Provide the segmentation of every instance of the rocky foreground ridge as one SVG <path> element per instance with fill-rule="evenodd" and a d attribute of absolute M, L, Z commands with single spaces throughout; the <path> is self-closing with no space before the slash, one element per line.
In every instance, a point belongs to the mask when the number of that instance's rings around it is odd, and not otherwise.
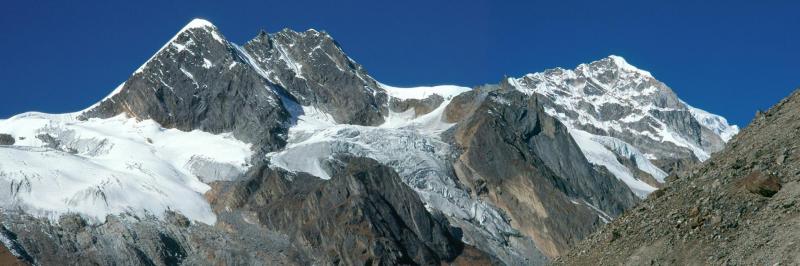
<path fill-rule="evenodd" d="M 797 240 L 800 227 L 800 209 L 797 204 L 800 193 L 800 164 L 797 135 L 800 129 L 800 93 L 796 91 L 765 112 L 758 112 L 752 123 L 732 140 L 725 149 L 691 171 L 688 176 L 673 176 L 665 187 L 651 195 L 644 201 L 578 245 L 568 254 L 560 258 L 556 264 L 576 265 L 585 264 L 643 265 L 792 265 L 800 263 Z"/>

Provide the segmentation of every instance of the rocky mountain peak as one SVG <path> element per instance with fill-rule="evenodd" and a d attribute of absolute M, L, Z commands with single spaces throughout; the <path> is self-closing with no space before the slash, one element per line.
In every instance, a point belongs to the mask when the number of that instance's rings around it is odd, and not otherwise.
<path fill-rule="evenodd" d="M 238 139 L 254 144 L 257 149 L 270 150 L 282 146 L 287 121 L 290 115 L 283 105 L 280 96 L 280 89 L 263 77 L 261 71 L 250 64 L 247 55 L 234 44 L 227 41 L 214 25 L 202 19 L 195 19 L 184 27 L 110 95 L 81 114 L 82 119 L 94 117 L 107 118 L 122 114 L 142 120 L 152 119 L 165 127 L 188 131 L 197 129 L 214 133 L 232 132 Z M 247 112 L 248 116 L 236 115 Z"/>
<path fill-rule="evenodd" d="M 217 27 L 204 19 L 194 19 L 186 25 L 128 79 L 101 102 L 89 108 L 80 115 L 84 119 L 95 117 L 106 118 L 122 114 L 139 119 L 152 119 L 165 127 L 186 130 L 198 129 L 214 133 L 232 132 L 237 138 L 255 144 L 256 148 L 266 151 L 281 147 L 285 141 L 287 128 L 292 122 L 291 117 L 297 117 L 310 108 L 331 116 L 335 122 L 344 124 L 375 125 L 381 124 L 388 110 L 386 93 L 362 67 L 346 55 L 329 34 L 312 29 L 302 32 L 285 29 L 272 35 L 261 30 L 254 39 L 240 46 L 226 40 Z M 257 115 L 247 118 L 236 114 L 244 112 Z"/>
<path fill-rule="evenodd" d="M 519 78 L 509 78 L 507 82 L 517 90 L 530 95 L 540 95 L 545 111 L 569 127 L 571 133 L 588 155 L 616 154 L 617 160 L 605 160 L 603 156 L 588 156 L 589 161 L 604 166 L 629 185 L 642 196 L 660 186 L 667 174 L 685 169 L 687 165 L 708 159 L 711 154 L 722 149 L 726 141 L 738 131 L 737 127 L 728 125 L 724 118 L 690 106 L 683 101 L 665 84 L 657 80 L 648 72 L 635 67 L 620 56 L 612 55 L 593 62 L 579 65 L 574 69 L 557 68 L 529 74 Z"/>
<path fill-rule="evenodd" d="M 385 92 L 363 67 L 347 56 L 335 40 L 326 33 L 311 29 L 303 32 L 286 29 L 273 34 L 260 34 L 242 47 L 252 57 L 256 66 L 264 70 L 267 78 L 273 83 L 285 89 L 291 98 L 302 106 L 313 106 L 332 116 L 337 123 L 367 125 L 377 125 L 383 122 L 383 117 L 387 111 L 386 107 L 387 97 Z"/>
<path fill-rule="evenodd" d="M 182 28 L 157 52 L 134 73 L 141 73 L 159 54 L 167 52 L 170 53 L 187 51 L 193 54 L 196 50 L 200 52 L 210 50 L 217 47 L 210 47 L 217 45 L 228 46 L 229 42 L 225 39 L 216 26 L 207 20 L 196 18 L 191 21 Z"/>

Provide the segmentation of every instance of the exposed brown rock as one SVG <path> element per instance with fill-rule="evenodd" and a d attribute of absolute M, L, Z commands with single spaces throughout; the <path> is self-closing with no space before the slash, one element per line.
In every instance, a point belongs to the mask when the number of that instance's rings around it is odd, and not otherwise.
<path fill-rule="evenodd" d="M 15 266 L 19 266 L 26 265 L 28 264 L 24 263 L 17 258 L 12 254 L 10 252 L 6 247 L 1 244 L 0 245 L 0 265 Z"/>
<path fill-rule="evenodd" d="M 745 177 L 741 180 L 739 185 L 744 189 L 752 193 L 761 195 L 765 197 L 771 197 L 781 189 L 780 181 L 777 177 L 763 174 L 759 171 L 756 171 L 751 173 Z"/>
<path fill-rule="evenodd" d="M 409 110 L 409 109 L 413 109 L 414 113 L 414 118 L 428 113 L 439 107 L 444 101 L 444 99 L 441 95 L 434 94 L 424 99 L 407 99 L 403 100 L 392 98 L 389 102 L 389 109 L 395 112 L 405 112 Z"/>

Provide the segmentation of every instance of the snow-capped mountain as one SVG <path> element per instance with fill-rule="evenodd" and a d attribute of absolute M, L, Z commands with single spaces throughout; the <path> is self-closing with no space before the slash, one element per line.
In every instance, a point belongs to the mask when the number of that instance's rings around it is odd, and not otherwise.
<path fill-rule="evenodd" d="M 84 263 L 104 264 L 122 261 L 138 264 L 204 263 L 209 258 L 224 264 L 250 264 L 267 260 L 279 264 L 363 264 L 368 262 L 434 264 L 441 262 L 466 261 L 514 265 L 543 264 L 621 213 L 664 182 L 668 161 L 705 159 L 738 131 L 722 118 L 688 106 L 651 75 L 614 56 L 570 70 L 556 69 L 480 87 L 440 86 L 401 88 L 379 83 L 341 49 L 329 34 L 315 30 L 262 33 L 243 45 L 232 43 L 210 22 L 198 19 L 189 23 L 107 97 L 84 110 L 67 114 L 26 113 L 0 121 L 0 183 L 0 218 L 5 219 L 0 234 L 12 251 L 40 264 L 56 264 L 65 257 Z"/>
<path fill-rule="evenodd" d="M 508 82 L 515 88 L 527 94 L 538 94 L 544 96 L 545 111 L 570 127 L 573 136 L 592 162 L 606 167 L 632 187 L 640 196 L 644 196 L 663 183 L 667 173 L 663 170 L 676 160 L 705 161 L 713 153 L 719 151 L 739 130 L 737 126 L 728 124 L 724 118 L 693 107 L 680 100 L 668 86 L 654 78 L 651 73 L 637 68 L 619 56 L 612 55 L 601 60 L 579 66 L 573 70 L 556 68 L 526 75 L 520 78 L 509 78 Z M 628 167 L 614 156 L 631 161 L 633 167 Z M 649 176 L 650 184 L 641 177 L 636 173 L 644 173 Z"/>

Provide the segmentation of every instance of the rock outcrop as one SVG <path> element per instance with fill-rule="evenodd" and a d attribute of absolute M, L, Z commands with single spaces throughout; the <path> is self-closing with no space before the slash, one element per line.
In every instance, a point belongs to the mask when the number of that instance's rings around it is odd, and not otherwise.
<path fill-rule="evenodd" d="M 8 134 L 0 134 L 0 145 L 12 145 L 16 142 L 15 141 L 14 137 Z"/>
<path fill-rule="evenodd" d="M 338 156 L 331 163 L 331 180 L 325 180 L 303 173 L 293 174 L 263 166 L 254 168 L 250 179 L 223 185 L 212 203 L 220 210 L 236 210 L 254 217 L 259 224 L 270 230 L 285 233 L 299 246 L 311 251 L 320 264 L 334 264 L 357 265 L 369 264 L 386 265 L 411 264 L 430 265 L 442 262 L 452 262 L 468 249 L 473 253 L 481 253 L 463 244 L 459 238 L 458 229 L 450 226 L 446 219 L 440 214 L 428 212 L 415 192 L 405 185 L 393 170 L 370 159 Z M 491 262 L 490 256 L 484 254 L 477 257 L 479 261 Z"/>
<path fill-rule="evenodd" d="M 457 96 L 448 108 L 448 119 L 459 121 L 453 131 L 452 140 L 461 152 L 454 164 L 456 176 L 477 197 L 487 200 L 505 211 L 513 227 L 532 240 L 536 248 L 548 256 L 553 257 L 565 252 L 571 245 L 590 233 L 598 226 L 618 215 L 638 201 L 626 185 L 601 168 L 594 167 L 587 161 L 567 130 L 559 121 L 545 113 L 537 96 L 529 97 L 505 85 L 498 87 L 484 87 Z M 519 249 L 528 243 L 514 243 L 515 238 L 511 238 L 511 246 Z"/>

